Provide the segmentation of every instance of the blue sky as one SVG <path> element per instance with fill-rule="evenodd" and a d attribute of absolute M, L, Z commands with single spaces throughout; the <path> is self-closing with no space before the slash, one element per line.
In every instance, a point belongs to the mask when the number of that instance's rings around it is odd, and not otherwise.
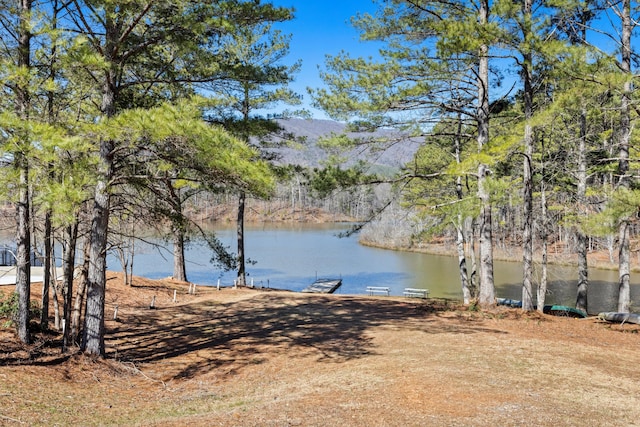
<path fill-rule="evenodd" d="M 328 118 L 324 112 L 310 108 L 310 97 L 307 92 L 307 87 L 317 88 L 322 86 L 322 81 L 319 76 L 318 66 L 324 68 L 326 54 L 336 55 L 345 50 L 352 56 L 375 56 L 380 45 L 369 42 L 360 42 L 358 33 L 350 23 L 350 19 L 358 13 L 374 13 L 378 6 L 372 0 L 270 0 L 276 6 L 291 7 L 295 8 L 295 19 L 275 26 L 284 33 L 292 34 L 289 57 L 291 64 L 297 60 L 302 60 L 302 70 L 297 76 L 295 83 L 291 86 L 293 90 L 304 96 L 305 102 L 304 107 L 310 110 L 314 118 Z M 603 49 L 614 50 L 609 39 L 593 33 L 594 39 Z M 609 26 L 603 17 L 596 25 L 600 28 Z M 512 85 L 506 82 L 504 87 Z"/>
<path fill-rule="evenodd" d="M 376 7 L 372 0 L 272 0 L 276 6 L 293 7 L 295 10 L 295 19 L 277 26 L 283 33 L 292 33 L 290 56 L 291 62 L 302 60 L 302 68 L 291 88 L 305 97 L 305 107 L 309 109 L 315 118 L 327 118 L 322 111 L 310 109 L 309 105 L 310 99 L 306 87 L 319 87 L 323 84 L 319 77 L 318 66 L 324 67 L 325 58 L 326 54 L 335 55 L 343 50 L 349 52 L 353 56 L 368 56 L 378 51 L 372 43 L 361 43 L 358 39 L 358 33 L 350 24 L 350 18 L 360 12 L 374 12 Z"/>

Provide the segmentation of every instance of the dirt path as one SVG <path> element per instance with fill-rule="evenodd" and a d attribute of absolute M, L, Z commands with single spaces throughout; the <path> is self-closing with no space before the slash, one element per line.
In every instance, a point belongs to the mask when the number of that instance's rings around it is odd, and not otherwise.
<path fill-rule="evenodd" d="M 309 426 L 491 426 L 500 425 L 627 426 L 640 425 L 640 371 L 637 367 L 640 338 L 636 325 L 609 325 L 593 319 L 566 319 L 502 308 L 489 313 L 469 312 L 441 301 L 338 295 L 321 296 L 288 292 L 199 288 L 197 296 L 186 295 L 186 285 L 163 281 L 157 282 L 138 279 L 134 288 L 124 288 L 115 278 L 109 282 L 107 302 L 108 360 L 97 361 L 76 355 L 71 357 L 58 354 L 55 334 L 27 349 L 16 344 L 10 331 L 0 331 L 0 425 Z M 117 321 L 111 320 L 113 305 L 119 306 Z M 158 308 L 153 311 L 148 306 L 154 294 Z M 173 303 L 173 291 L 177 289 L 178 301 Z"/>

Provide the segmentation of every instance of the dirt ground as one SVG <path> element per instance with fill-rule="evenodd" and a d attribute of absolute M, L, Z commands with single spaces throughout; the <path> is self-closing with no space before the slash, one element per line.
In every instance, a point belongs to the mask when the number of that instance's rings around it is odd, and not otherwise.
<path fill-rule="evenodd" d="M 504 308 L 483 312 L 469 311 L 449 301 L 339 295 L 319 295 L 267 290 L 198 288 L 196 295 L 187 295 L 187 284 L 137 278 L 133 287 L 124 287 L 114 274 L 107 283 L 107 359 L 97 360 L 77 354 L 61 355 L 57 333 L 38 334 L 33 346 L 18 345 L 12 329 L 0 329 L 0 425 L 234 426 L 541 426 L 640 426 L 639 325 L 612 325 L 595 319 L 562 318 Z M 156 296 L 156 309 L 149 308 L 152 297 Z M 113 321 L 114 305 L 118 305 L 118 318 Z"/>

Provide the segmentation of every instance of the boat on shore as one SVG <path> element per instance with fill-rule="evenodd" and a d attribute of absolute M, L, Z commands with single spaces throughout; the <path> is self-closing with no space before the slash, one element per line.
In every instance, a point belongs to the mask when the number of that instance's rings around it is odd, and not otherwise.
<path fill-rule="evenodd" d="M 543 313 L 563 317 L 582 318 L 586 318 L 587 314 L 583 311 L 570 306 L 558 305 L 548 305 L 543 307 Z"/>
<path fill-rule="evenodd" d="M 320 278 L 322 279 L 318 279 L 310 285 L 303 289 L 302 292 L 309 293 L 325 293 L 329 294 L 333 293 L 340 287 L 342 283 L 342 279 Z"/>
<path fill-rule="evenodd" d="M 497 304 L 514 308 L 521 308 L 522 304 L 521 300 L 508 299 L 504 298 L 497 298 Z"/>
<path fill-rule="evenodd" d="M 629 323 L 640 324 L 640 314 L 634 313 L 612 312 L 602 312 L 598 314 L 598 319 L 604 320 L 609 322 L 618 323 Z"/>
<path fill-rule="evenodd" d="M 543 309 L 543 313 L 563 317 L 586 318 L 587 314 L 581 310 L 569 306 L 559 305 L 545 305 Z M 514 308 L 521 308 L 523 303 L 519 300 L 508 299 L 502 298 L 497 298 L 497 304 Z M 534 310 L 536 307 L 534 305 Z"/>

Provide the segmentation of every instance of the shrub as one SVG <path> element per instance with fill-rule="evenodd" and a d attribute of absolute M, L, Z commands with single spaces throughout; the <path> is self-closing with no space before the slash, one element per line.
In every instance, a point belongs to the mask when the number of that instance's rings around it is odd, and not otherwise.
<path fill-rule="evenodd" d="M 0 319 L 3 327 L 10 327 L 15 323 L 15 319 L 18 312 L 19 305 L 18 300 L 18 295 L 15 291 L 8 295 L 0 291 Z M 30 319 L 39 318 L 42 310 L 39 302 L 32 300 L 30 304 L 30 314 L 29 312 Z"/>
<path fill-rule="evenodd" d="M 2 319 L 2 323 L 3 327 L 9 327 L 14 323 L 15 317 L 18 311 L 18 296 L 16 292 L 13 292 L 7 296 L 4 292 L 0 292 L 0 319 Z"/>

